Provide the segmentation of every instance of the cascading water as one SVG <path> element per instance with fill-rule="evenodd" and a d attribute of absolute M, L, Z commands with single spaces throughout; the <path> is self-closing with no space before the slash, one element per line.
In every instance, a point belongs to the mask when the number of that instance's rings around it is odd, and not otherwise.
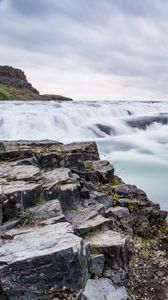
<path fill-rule="evenodd" d="M 119 175 L 128 182 L 136 184 L 147 192 L 150 198 L 155 201 L 160 203 L 162 208 L 168 208 L 167 200 L 168 190 L 167 180 L 168 176 L 168 102 L 110 102 L 106 101 L 102 102 L 64 102 L 60 103 L 56 102 L 26 101 L 9 101 L 7 102 L 0 102 L 0 140 L 7 140 L 28 139 L 32 140 L 45 139 L 59 140 L 65 143 L 73 141 L 96 140 L 102 158 L 106 158 L 114 164 Z"/>

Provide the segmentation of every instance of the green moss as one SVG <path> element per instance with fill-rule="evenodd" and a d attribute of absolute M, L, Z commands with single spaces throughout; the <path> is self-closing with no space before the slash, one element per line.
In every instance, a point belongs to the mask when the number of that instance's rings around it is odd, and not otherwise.
<path fill-rule="evenodd" d="M 18 177 L 9 175 L 4 177 L 7 181 L 8 182 L 16 181 L 18 179 L 16 178 Z"/>
<path fill-rule="evenodd" d="M 90 250 L 90 254 L 93 255 L 99 254 L 99 250 L 96 245 L 91 245 Z"/>
<path fill-rule="evenodd" d="M 29 213 L 26 213 L 21 216 L 20 224 L 23 225 L 28 225 L 32 223 L 33 219 L 32 215 L 29 211 Z"/>
<path fill-rule="evenodd" d="M 38 199 L 34 199 L 32 202 L 33 206 L 36 206 L 41 205 L 45 203 L 44 199 L 40 198 Z"/>
<path fill-rule="evenodd" d="M 119 200 L 121 197 L 119 194 L 115 193 L 112 195 L 112 200 L 115 202 L 119 201 Z"/>
<path fill-rule="evenodd" d="M 111 183 L 113 185 L 117 185 L 121 184 L 121 179 L 117 176 L 115 175 L 112 180 Z"/>
<path fill-rule="evenodd" d="M 16 97 L 15 96 L 6 85 L 0 84 L 0 100 L 12 100 Z"/>
<path fill-rule="evenodd" d="M 92 162 L 90 161 L 86 161 L 84 162 L 85 166 L 85 171 L 91 171 L 92 169 Z"/>

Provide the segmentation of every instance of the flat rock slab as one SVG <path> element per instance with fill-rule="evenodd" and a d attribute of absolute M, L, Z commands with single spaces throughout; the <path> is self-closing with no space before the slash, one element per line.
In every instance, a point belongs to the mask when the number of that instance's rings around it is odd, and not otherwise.
<path fill-rule="evenodd" d="M 70 180 L 72 173 L 71 175 L 71 170 L 68 168 L 59 168 L 55 169 L 51 171 L 50 171 L 44 173 L 45 182 L 47 183 L 51 183 L 55 184 L 59 183 L 62 184 L 60 183 L 65 183 Z"/>
<path fill-rule="evenodd" d="M 86 243 L 90 245 L 90 253 L 95 252 L 104 254 L 106 260 L 105 263 L 105 267 L 109 267 L 114 270 L 118 270 L 121 268 L 126 268 L 127 266 L 128 261 L 129 257 L 128 240 L 126 236 L 117 232 L 109 230 L 105 231 L 99 232 L 92 236 L 86 239 Z"/>
<path fill-rule="evenodd" d="M 60 203 L 58 200 L 51 200 L 43 204 L 35 206 L 35 207 L 28 208 L 24 213 L 26 214 L 30 214 L 33 221 L 41 221 L 53 218 L 60 217 L 61 217 L 62 220 L 63 216 L 65 221 L 65 216 L 64 218 L 63 214 Z M 59 218 L 58 219 L 59 221 Z"/>
<path fill-rule="evenodd" d="M 9 232 L 13 239 L 7 241 L 2 245 L 0 253 L 0 277 L 2 281 L 4 290 L 7 293 L 8 297 L 13 296 L 13 299 L 18 299 L 17 297 L 29 294 L 30 299 L 41 299 L 40 296 L 49 295 L 50 293 L 66 291 L 70 289 L 73 291 L 83 288 L 88 276 L 87 260 L 84 253 L 83 241 L 81 238 L 74 235 L 72 228 L 69 223 L 57 223 L 59 224 L 26 229 L 24 230 L 10 230 Z"/>
<path fill-rule="evenodd" d="M 35 181 L 40 179 L 42 175 L 40 169 L 32 165 L 17 165 L 9 164 L 5 164 L 1 166 L 0 167 L 0 177 L 2 178 L 6 178 L 7 181 L 14 180 L 14 181 L 18 180 L 31 181 Z"/>
<path fill-rule="evenodd" d="M 128 295 L 125 288 L 123 287 L 115 288 L 115 287 L 109 279 L 99 278 L 101 279 L 89 279 L 82 294 L 82 300 L 126 300 L 128 299 Z"/>

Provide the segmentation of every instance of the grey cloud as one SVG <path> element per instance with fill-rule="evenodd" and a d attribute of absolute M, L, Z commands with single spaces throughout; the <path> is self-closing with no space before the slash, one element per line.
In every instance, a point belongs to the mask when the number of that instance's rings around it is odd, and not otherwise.
<path fill-rule="evenodd" d="M 11 51 L 10 62 L 12 54 L 14 62 L 22 60 L 19 53 L 26 52 L 29 59 L 26 64 L 33 62 L 33 66 L 42 64 L 50 66 L 52 71 L 52 65 L 65 70 L 72 68 L 74 73 L 77 67 L 80 73 L 83 68 L 87 68 L 90 73 L 106 75 L 109 79 L 115 76 L 121 79 L 121 87 L 124 79 L 128 84 L 129 78 L 135 77 L 134 84 L 141 88 L 144 81 L 144 89 L 151 88 L 152 84 L 163 92 L 168 92 L 168 87 L 164 84 L 168 78 L 167 70 L 168 66 L 168 44 L 167 40 L 168 30 L 168 3 L 164 0 L 100 0 L 14 0 L 1 0 L 0 5 L 0 18 L 1 22 L 0 39 L 4 49 Z M 7 62 L 7 55 L 0 49 L 1 65 L 4 57 Z M 6 3 L 2 10 L 2 3 Z M 142 80 L 140 86 L 138 78 Z M 158 83 L 163 79 L 163 84 Z"/>

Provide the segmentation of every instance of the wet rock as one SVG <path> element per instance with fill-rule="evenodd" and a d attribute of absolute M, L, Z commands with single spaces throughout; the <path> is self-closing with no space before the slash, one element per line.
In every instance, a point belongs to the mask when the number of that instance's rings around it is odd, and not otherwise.
<path fill-rule="evenodd" d="M 126 122 L 130 127 L 142 129 L 144 130 L 149 126 L 154 123 L 159 123 L 164 124 L 162 125 L 168 124 L 168 117 L 165 113 L 165 115 L 155 116 L 150 116 L 138 117 L 127 120 L 126 121 Z"/>
<path fill-rule="evenodd" d="M 114 167 L 108 162 L 110 161 L 102 160 L 98 160 L 100 161 L 95 161 L 92 163 L 92 167 L 95 172 L 96 170 L 96 174 L 97 173 L 99 178 L 102 183 L 106 183 L 111 181 L 113 177 L 114 173 Z"/>
<path fill-rule="evenodd" d="M 123 287 L 116 288 L 109 279 L 101 278 L 97 279 L 89 279 L 82 294 L 82 300 L 128 300 L 128 295 L 125 288 Z"/>
<path fill-rule="evenodd" d="M 95 255 L 91 255 L 90 258 L 90 273 L 96 274 L 100 274 L 98 275 L 102 274 L 104 266 L 105 260 L 105 258 L 103 254 L 99 254 Z"/>
<path fill-rule="evenodd" d="M 60 203 L 58 200 L 51 200 L 43 204 L 35 206 L 35 207 L 28 208 L 25 212 L 25 214 L 31 214 L 31 219 L 34 221 L 40 221 L 53 218 L 58 217 L 62 219 L 64 217 L 64 219 L 65 221 L 65 217 L 63 215 L 63 214 Z"/>
<path fill-rule="evenodd" d="M 3 221 L 7 221 L 12 218 L 18 217 L 21 211 L 33 205 L 34 202 L 42 198 L 43 193 L 42 186 L 39 184 L 32 183 L 28 183 L 21 181 L 17 181 L 15 182 L 10 182 L 10 184 L 5 184 L 7 185 L 0 186 L 0 199 L 2 202 L 3 217 Z"/>
<path fill-rule="evenodd" d="M 51 225 L 41 227 L 31 228 L 24 231 L 22 230 L 14 230 L 9 232 L 14 238 L 2 245 L 0 256 L 0 274 L 3 284 L 3 288 L 10 299 L 17 299 L 21 296 L 29 295 L 30 299 L 43 299 L 43 295 L 49 297 L 50 293 L 63 292 L 67 290 L 76 291 L 84 287 L 84 285 L 88 277 L 87 259 L 86 258 L 82 239 L 74 235 L 71 226 L 67 223 L 59 223 L 61 224 Z"/>
<path fill-rule="evenodd" d="M 30 165 L 24 165 L 24 166 L 9 164 L 4 164 L 0 166 L 0 177 L 2 178 L 6 178 L 8 182 L 13 180 L 16 181 L 16 180 L 33 181 L 38 181 L 42 177 L 40 169 L 34 166 Z"/>
<path fill-rule="evenodd" d="M 63 148 L 65 152 L 78 153 L 82 153 L 84 161 L 89 160 L 99 160 L 99 156 L 98 149 L 96 143 L 91 141 L 92 142 L 84 142 L 74 143 L 68 144 L 63 146 Z"/>
<path fill-rule="evenodd" d="M 105 266 L 106 268 L 110 268 L 114 270 L 124 269 L 128 266 L 127 265 L 129 258 L 128 240 L 127 237 L 117 232 L 109 230 L 105 231 L 104 231 L 97 233 L 93 236 L 86 239 L 86 242 L 91 245 L 90 246 L 91 252 L 92 254 L 92 250 L 97 251 L 97 253 L 101 253 L 104 254 L 105 258 Z"/>

